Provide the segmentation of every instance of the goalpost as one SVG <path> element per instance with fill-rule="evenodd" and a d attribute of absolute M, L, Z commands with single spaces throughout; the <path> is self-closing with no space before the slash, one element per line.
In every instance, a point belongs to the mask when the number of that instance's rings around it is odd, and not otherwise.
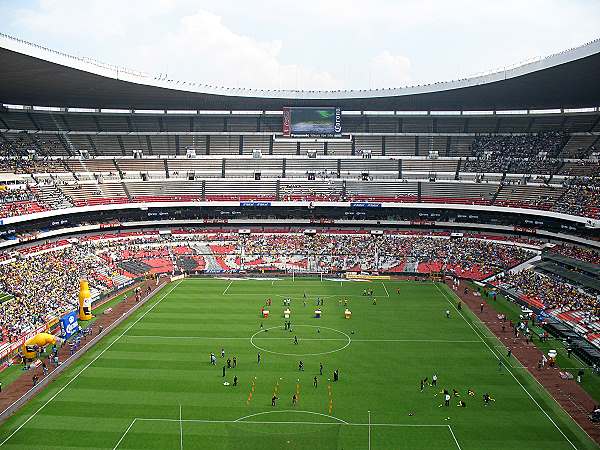
<path fill-rule="evenodd" d="M 322 281 L 323 283 L 323 274 L 327 275 L 328 273 L 329 272 L 317 271 L 305 271 L 303 272 L 298 272 L 303 275 L 308 276 L 318 276 L 321 283 Z M 295 277 L 296 271 L 292 269 L 291 271 L 292 277 L 292 281 L 295 282 Z"/>

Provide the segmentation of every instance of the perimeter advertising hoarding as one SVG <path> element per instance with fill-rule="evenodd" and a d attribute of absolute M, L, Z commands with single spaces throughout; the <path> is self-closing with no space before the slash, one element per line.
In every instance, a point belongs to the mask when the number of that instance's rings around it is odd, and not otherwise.
<path fill-rule="evenodd" d="M 342 135 L 341 112 L 341 108 L 337 107 L 325 107 L 321 108 L 309 107 L 285 107 L 283 110 L 283 136 L 289 137 L 294 136 L 321 137 L 338 137 Z"/>

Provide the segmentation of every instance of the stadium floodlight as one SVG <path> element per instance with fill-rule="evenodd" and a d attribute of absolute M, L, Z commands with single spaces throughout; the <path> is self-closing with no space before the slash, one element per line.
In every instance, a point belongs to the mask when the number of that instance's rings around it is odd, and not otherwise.
<path fill-rule="evenodd" d="M 493 115 L 495 111 L 491 110 L 472 110 L 470 111 L 462 111 L 462 114 L 465 115 Z"/>
<path fill-rule="evenodd" d="M 597 108 L 589 107 L 587 108 L 566 108 L 563 110 L 565 114 L 566 113 L 581 113 L 596 112 L 597 110 Z"/>
<path fill-rule="evenodd" d="M 443 115 L 451 115 L 455 116 L 457 115 L 461 115 L 461 111 L 455 111 L 457 110 L 449 111 L 433 111 L 433 110 L 429 112 L 432 115 L 442 116 Z"/>
<path fill-rule="evenodd" d="M 100 113 L 120 114 L 128 114 L 132 112 L 131 110 L 125 109 L 124 109 L 104 108 L 102 109 L 100 109 Z"/>
<path fill-rule="evenodd" d="M 531 114 L 558 114 L 562 112 L 561 109 L 533 109 L 528 112 Z"/>
<path fill-rule="evenodd" d="M 74 107 L 70 107 L 66 109 L 68 112 L 87 113 L 95 113 L 96 111 L 95 109 L 91 108 L 84 108 Z"/>
<path fill-rule="evenodd" d="M 375 115 L 379 116 L 386 115 L 394 115 L 395 113 L 395 111 L 363 111 L 364 115 Z"/>
<path fill-rule="evenodd" d="M 33 110 L 38 111 L 54 112 L 58 112 L 62 111 L 62 108 L 58 107 L 44 106 L 33 106 Z"/>
<path fill-rule="evenodd" d="M 529 111 L 525 110 L 497 110 L 496 113 L 496 115 L 527 115 Z"/>
<path fill-rule="evenodd" d="M 397 115 L 428 115 L 428 111 L 398 111 L 397 109 L 396 114 Z"/>

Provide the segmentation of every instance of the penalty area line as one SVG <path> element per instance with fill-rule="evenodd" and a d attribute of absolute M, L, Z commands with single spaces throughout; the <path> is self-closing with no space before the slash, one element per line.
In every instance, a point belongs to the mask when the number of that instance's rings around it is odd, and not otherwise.
<path fill-rule="evenodd" d="M 455 435 L 451 426 L 452 425 L 448 425 L 448 428 L 456 445 L 458 449 L 458 450 L 462 450 L 462 449 Z"/>
<path fill-rule="evenodd" d="M 127 434 L 133 426 L 138 419 L 136 418 L 134 418 L 121 437 L 113 448 L 113 450 L 116 450 L 120 444 L 124 439 Z"/>
<path fill-rule="evenodd" d="M 182 419 L 181 422 L 187 423 L 228 424 L 252 424 L 265 425 L 272 424 L 276 425 L 280 424 L 301 425 L 320 425 L 324 426 L 329 425 L 350 426 L 357 427 L 396 427 L 400 428 L 404 427 L 417 428 L 421 427 L 428 428 L 448 428 L 448 424 L 411 424 L 389 423 L 369 423 L 333 422 L 299 421 L 267 421 L 245 420 L 217 420 L 195 419 Z M 136 418 L 135 421 L 176 422 L 180 422 L 179 419 L 167 418 Z"/>
<path fill-rule="evenodd" d="M 385 287 L 385 283 L 383 281 L 382 284 L 383 286 L 387 297 L 389 298 L 390 296 L 386 286 Z"/>

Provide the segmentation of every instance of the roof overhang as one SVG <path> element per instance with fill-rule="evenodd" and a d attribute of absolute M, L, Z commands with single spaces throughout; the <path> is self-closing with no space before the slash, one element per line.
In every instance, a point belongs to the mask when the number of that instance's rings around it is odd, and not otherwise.
<path fill-rule="evenodd" d="M 447 111 L 537 109 L 596 107 L 600 104 L 600 40 L 529 63 L 480 76 L 459 80 L 411 87 L 369 90 L 317 91 L 270 90 L 230 88 L 174 81 L 57 52 L 0 34 L 0 103 L 12 104 L 88 108 L 202 110 L 280 110 L 285 106 L 339 106 L 346 110 L 366 110 Z"/>

